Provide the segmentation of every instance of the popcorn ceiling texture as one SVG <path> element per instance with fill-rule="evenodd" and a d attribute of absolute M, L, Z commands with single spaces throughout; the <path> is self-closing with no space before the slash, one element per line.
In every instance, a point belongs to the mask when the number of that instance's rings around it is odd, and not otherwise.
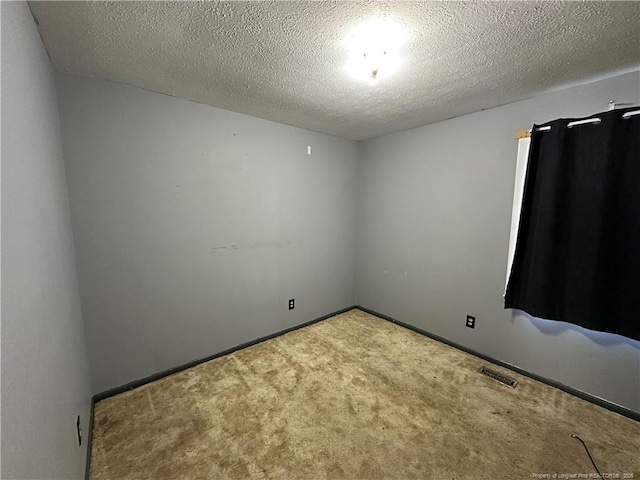
<path fill-rule="evenodd" d="M 554 87 L 637 66 L 640 62 L 640 2 L 306 2 L 29 2 L 54 66 L 63 71 L 120 82 L 222 108 L 355 140 L 362 140 L 431 123 L 526 98 Z M 408 29 L 410 38 L 402 52 L 403 67 L 394 75 L 372 86 L 350 77 L 345 68 L 348 57 L 344 42 L 354 26 L 375 16 L 392 17 Z"/>

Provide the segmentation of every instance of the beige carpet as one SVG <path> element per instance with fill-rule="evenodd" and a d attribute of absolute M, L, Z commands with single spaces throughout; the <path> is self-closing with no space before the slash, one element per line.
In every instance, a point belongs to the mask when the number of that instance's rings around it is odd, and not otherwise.
<path fill-rule="evenodd" d="M 640 477 L 640 424 L 540 383 L 498 367 L 492 367 L 520 382 L 514 390 L 478 373 L 484 361 L 360 311 L 352 311 L 212 361 L 98 403 L 95 408 L 91 473 L 92 480 L 139 479 L 321 479 L 326 478 L 527 479 L 546 474 L 591 474 L 595 472 L 581 443 L 569 435 L 576 432 L 587 444 L 601 472 Z"/>

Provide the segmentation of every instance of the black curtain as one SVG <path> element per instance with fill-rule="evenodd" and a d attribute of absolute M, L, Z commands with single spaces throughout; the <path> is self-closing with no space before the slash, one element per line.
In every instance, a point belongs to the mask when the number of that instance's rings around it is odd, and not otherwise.
<path fill-rule="evenodd" d="M 600 118 L 600 123 L 567 127 L 570 122 L 583 119 L 559 119 L 543 125 L 534 125 L 524 189 L 520 222 L 513 265 L 505 297 L 505 308 L 515 308 L 540 318 L 569 322 L 594 330 L 613 333 L 640 340 L 640 114 L 623 119 L 624 112 L 639 110 L 637 107 L 601 113 L 587 118 Z M 542 126 L 551 126 L 550 131 L 536 131 Z"/>

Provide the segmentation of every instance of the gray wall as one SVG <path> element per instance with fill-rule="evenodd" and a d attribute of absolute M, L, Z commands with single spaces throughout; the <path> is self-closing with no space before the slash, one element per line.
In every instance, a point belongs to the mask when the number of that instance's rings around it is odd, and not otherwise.
<path fill-rule="evenodd" d="M 352 142 L 114 83 L 58 73 L 57 84 L 79 274 L 94 392 L 114 387 L 312 319 L 355 303 L 354 218 L 358 144 Z M 288 312 L 287 299 L 296 299 L 296 309 Z M 313 155 L 306 155 L 309 144 Z"/>
<path fill-rule="evenodd" d="M 76 415 L 80 413 L 86 439 L 89 417 L 90 383 L 76 272 L 53 71 L 26 3 L 2 2 L 0 9 L 2 32 L 2 96 L 1 100 L 2 130 L 1 138 L 2 288 L 1 360 L 2 364 L 2 468 L 2 479 L 83 478 L 86 446 L 78 447 L 75 430 Z"/>
<path fill-rule="evenodd" d="M 358 303 L 488 355 L 640 412 L 640 343 L 622 337 L 587 331 L 569 324 L 540 320 L 502 308 L 517 148 L 515 131 L 559 117 L 582 116 L 607 109 L 608 100 L 640 103 L 640 74 L 635 72 L 466 116 L 364 142 L 360 170 L 356 282 Z M 466 314 L 477 315 L 476 330 L 464 327 Z"/>

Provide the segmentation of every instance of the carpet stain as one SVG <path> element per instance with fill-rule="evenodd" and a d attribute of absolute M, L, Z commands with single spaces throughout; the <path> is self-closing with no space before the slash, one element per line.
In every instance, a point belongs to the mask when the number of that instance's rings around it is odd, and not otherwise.
<path fill-rule="evenodd" d="M 90 476 L 91 480 L 144 479 L 444 479 L 534 478 L 534 474 L 595 474 L 581 443 L 569 435 L 574 432 L 586 442 L 601 472 L 640 479 L 640 424 L 554 388 L 494 365 L 489 367 L 520 382 L 515 390 L 477 372 L 487 362 L 356 309 L 233 353 L 99 402 L 95 407 Z"/>

